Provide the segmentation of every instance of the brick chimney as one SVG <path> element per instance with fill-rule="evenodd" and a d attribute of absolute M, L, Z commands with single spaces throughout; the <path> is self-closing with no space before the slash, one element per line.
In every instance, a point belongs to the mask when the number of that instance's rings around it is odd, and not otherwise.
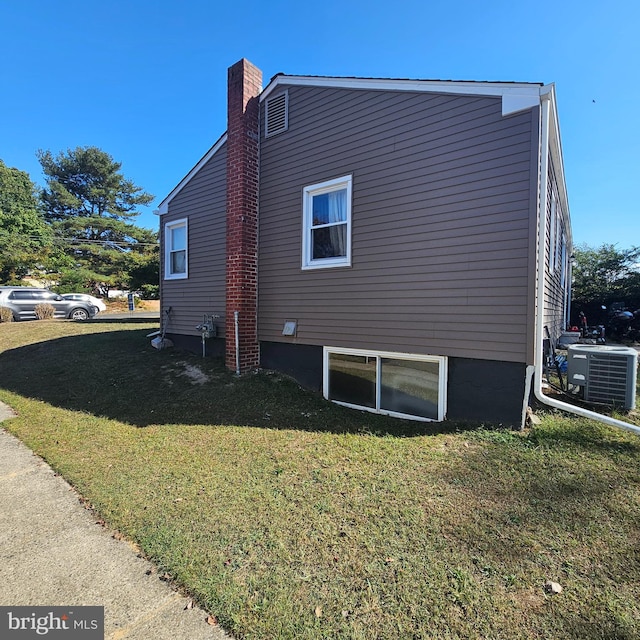
<path fill-rule="evenodd" d="M 228 107 L 226 180 L 227 184 L 226 209 L 227 234 L 226 239 L 226 347 L 225 361 L 227 368 L 244 373 L 259 368 L 259 347 L 257 333 L 257 305 L 258 287 L 257 278 L 258 244 L 259 132 L 259 96 L 262 86 L 262 72 L 243 58 L 228 69 Z M 237 335 L 239 350 L 236 349 L 236 311 L 238 315 Z"/>

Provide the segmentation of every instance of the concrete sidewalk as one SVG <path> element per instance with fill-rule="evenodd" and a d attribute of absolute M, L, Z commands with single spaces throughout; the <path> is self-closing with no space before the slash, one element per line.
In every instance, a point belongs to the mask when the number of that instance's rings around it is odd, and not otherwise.
<path fill-rule="evenodd" d="M 105 639 L 113 640 L 230 640 L 221 628 L 207 624 L 207 614 L 199 608 L 186 609 L 188 600 L 158 578 L 158 573 L 151 563 L 139 557 L 135 549 L 126 542 L 114 539 L 110 531 L 97 523 L 93 514 L 83 507 L 76 492 L 42 460 L 0 426 L 0 606 L 75 606 L 92 605 L 105 607 Z M 15 414 L 0 402 L 0 421 L 10 418 Z"/>

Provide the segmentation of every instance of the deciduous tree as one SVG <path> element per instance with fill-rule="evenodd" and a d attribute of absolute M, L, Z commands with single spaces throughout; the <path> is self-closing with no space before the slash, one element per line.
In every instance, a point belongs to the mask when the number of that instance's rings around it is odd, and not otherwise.
<path fill-rule="evenodd" d="M 50 241 L 50 233 L 39 204 L 36 187 L 26 172 L 8 167 L 0 159 L 0 282 L 14 281 L 23 276 L 44 257 L 44 251 Z"/>
<path fill-rule="evenodd" d="M 589 315 L 597 316 L 602 305 L 609 307 L 614 302 L 622 302 L 630 309 L 640 308 L 640 247 L 632 247 L 628 249 L 618 249 L 613 244 L 604 244 L 597 248 L 581 245 L 575 249 L 574 256 L 572 295 L 573 307 L 576 311 L 583 310 Z M 597 322 L 597 317 L 592 318 Z"/>

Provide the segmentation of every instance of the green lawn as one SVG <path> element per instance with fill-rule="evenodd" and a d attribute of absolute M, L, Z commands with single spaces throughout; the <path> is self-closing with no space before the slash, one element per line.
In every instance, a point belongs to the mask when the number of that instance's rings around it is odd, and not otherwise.
<path fill-rule="evenodd" d="M 523 434 L 485 429 L 401 421 L 335 406 L 278 375 L 262 373 L 237 379 L 218 362 L 172 350 L 154 351 L 146 337 L 153 324 L 45 322 L 0 324 L 0 399 L 14 407 L 20 417 L 3 423 L 74 485 L 108 523 L 138 545 L 238 638 L 267 639 L 604 638 L 640 638 L 640 439 L 631 434 L 557 413 L 542 414 L 542 424 Z M 544 592 L 547 579 L 561 583 L 563 592 L 554 596 Z"/>

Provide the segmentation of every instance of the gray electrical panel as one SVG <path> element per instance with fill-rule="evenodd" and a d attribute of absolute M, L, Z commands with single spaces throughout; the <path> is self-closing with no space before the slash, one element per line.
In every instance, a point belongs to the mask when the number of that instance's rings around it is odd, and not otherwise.
<path fill-rule="evenodd" d="M 584 387 L 584 399 L 590 402 L 613 404 L 629 409 L 635 409 L 635 395 L 637 371 L 638 353 L 634 348 L 622 346 L 611 346 L 578 344 L 568 346 L 567 366 L 568 384 L 576 386 Z"/>

